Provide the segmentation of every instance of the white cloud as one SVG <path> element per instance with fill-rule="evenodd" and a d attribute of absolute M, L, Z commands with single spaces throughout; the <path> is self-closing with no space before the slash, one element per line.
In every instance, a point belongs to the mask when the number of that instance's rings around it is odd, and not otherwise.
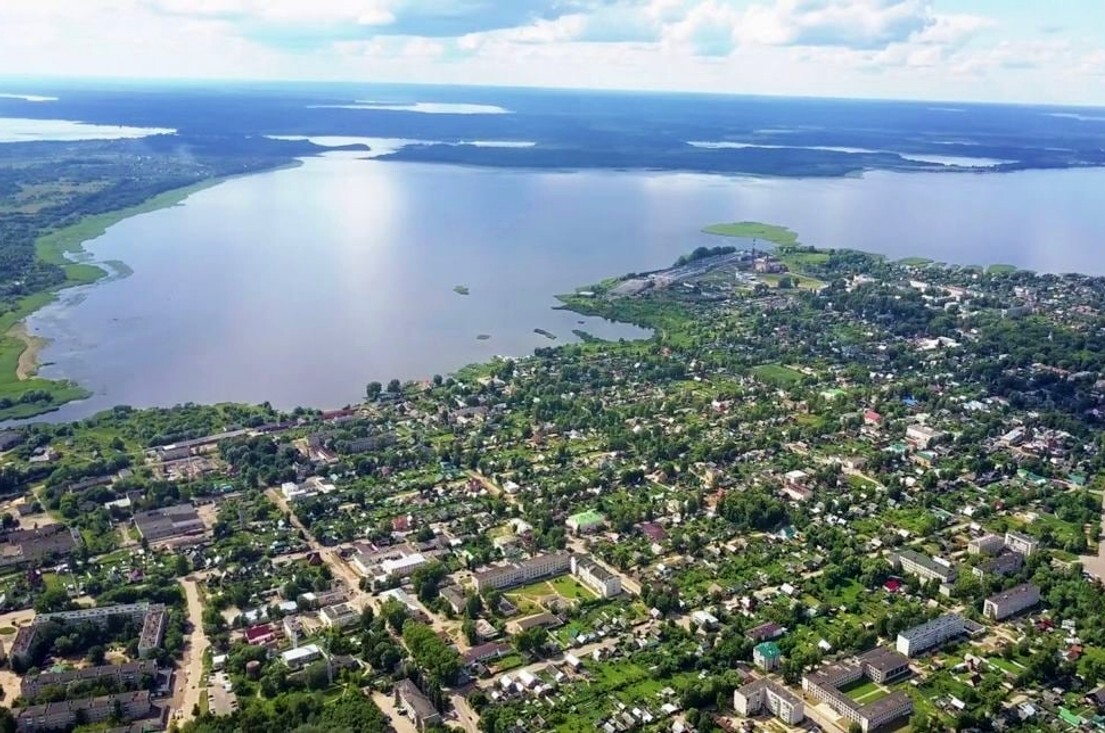
<path fill-rule="evenodd" d="M 864 48 L 880 48 L 923 31 L 934 23 L 930 0 L 776 0 L 771 3 L 757 3 L 747 9 L 736 28 L 735 37 L 742 43 L 774 45 L 840 46 Z"/>
<path fill-rule="evenodd" d="M 0 0 L 0 67 L 10 74 L 305 79 L 672 89 L 725 92 L 1066 101 L 1105 104 L 1105 50 L 1100 39 L 1030 28 L 1017 37 L 995 19 L 964 13 L 937 12 L 936 0 Z"/>

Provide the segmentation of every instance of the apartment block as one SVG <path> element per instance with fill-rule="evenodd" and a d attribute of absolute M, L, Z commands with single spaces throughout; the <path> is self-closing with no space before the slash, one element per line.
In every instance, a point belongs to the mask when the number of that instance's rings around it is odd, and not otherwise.
<path fill-rule="evenodd" d="M 766 710 L 788 725 L 797 725 L 805 718 L 803 701 L 782 686 L 768 679 L 759 679 L 734 691 L 734 708 L 741 716 L 750 717 Z"/>
<path fill-rule="evenodd" d="M 983 612 L 986 617 L 996 620 L 1001 620 L 1016 614 L 1039 603 L 1040 599 L 1040 590 L 1035 584 L 1025 583 L 993 595 L 985 600 Z"/>

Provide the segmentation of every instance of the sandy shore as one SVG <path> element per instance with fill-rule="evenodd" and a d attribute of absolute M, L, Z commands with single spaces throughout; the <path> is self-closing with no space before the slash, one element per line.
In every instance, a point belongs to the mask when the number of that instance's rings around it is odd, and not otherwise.
<path fill-rule="evenodd" d="M 38 360 L 38 355 L 43 346 L 47 343 L 46 339 L 31 334 L 27 329 L 25 322 L 20 321 L 8 331 L 7 336 L 20 340 L 25 346 L 18 359 L 16 375 L 19 380 L 25 380 L 36 376 L 39 365 Z"/>

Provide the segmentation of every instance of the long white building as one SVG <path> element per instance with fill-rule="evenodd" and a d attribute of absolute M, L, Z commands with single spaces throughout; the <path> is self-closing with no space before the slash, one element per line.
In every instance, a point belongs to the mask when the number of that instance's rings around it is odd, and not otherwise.
<path fill-rule="evenodd" d="M 956 614 L 947 614 L 899 633 L 896 642 L 896 648 L 898 652 L 908 657 L 912 657 L 934 648 L 938 647 L 947 641 L 966 632 L 964 618 Z"/>
<path fill-rule="evenodd" d="M 474 574 L 474 578 L 477 590 L 482 593 L 491 589 L 510 588 L 540 579 L 570 572 L 571 568 L 571 556 L 567 553 L 558 553 L 537 555 L 521 562 L 491 568 Z"/>

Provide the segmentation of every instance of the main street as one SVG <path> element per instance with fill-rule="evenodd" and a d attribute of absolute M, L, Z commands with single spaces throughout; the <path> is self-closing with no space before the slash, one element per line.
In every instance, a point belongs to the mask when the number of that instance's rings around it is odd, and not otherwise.
<path fill-rule="evenodd" d="M 183 722 L 194 718 L 193 711 L 198 708 L 202 690 L 203 656 L 210 645 L 203 628 L 203 607 L 196 581 L 202 578 L 203 574 L 193 574 L 181 579 L 180 582 L 185 594 L 189 622 L 191 630 L 187 639 L 181 666 L 174 680 L 171 708 L 177 711 L 177 718 Z"/>

